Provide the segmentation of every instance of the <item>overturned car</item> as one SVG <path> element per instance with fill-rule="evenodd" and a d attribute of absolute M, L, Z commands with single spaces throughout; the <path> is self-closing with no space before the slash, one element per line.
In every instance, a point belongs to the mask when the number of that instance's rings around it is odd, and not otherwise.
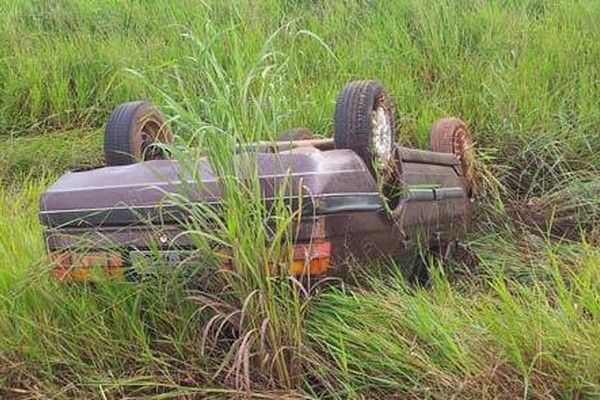
<path fill-rule="evenodd" d="M 302 216 L 296 220 L 290 273 L 297 275 L 322 275 L 331 273 L 347 259 L 364 260 L 382 256 L 394 258 L 412 254 L 418 248 L 441 249 L 460 238 L 469 226 L 472 200 L 472 142 L 467 126 L 459 118 L 444 118 L 431 127 L 429 151 L 401 147 L 396 144 L 393 107 L 388 94 L 378 81 L 368 80 L 349 83 L 341 90 L 335 106 L 333 139 L 317 139 L 307 128 L 285 131 L 278 142 L 262 142 L 244 146 L 237 156 L 252 154 L 263 202 L 274 202 L 284 182 L 288 187 L 285 201 Z M 183 172 L 179 162 L 169 159 L 157 142 L 170 142 L 170 135 L 159 112 L 148 102 L 132 102 L 119 105 L 111 115 L 105 131 L 106 166 L 89 170 L 66 173 L 40 196 L 40 219 L 45 228 L 45 238 L 56 278 L 68 281 L 91 281 L 100 274 L 127 278 L 136 258 L 157 247 L 169 261 L 194 248 L 193 242 L 184 234 L 185 209 L 165 201 L 165 195 L 185 192 L 189 202 L 218 206 L 221 200 L 221 184 L 209 161 L 203 158 L 195 164 L 195 174 Z"/>

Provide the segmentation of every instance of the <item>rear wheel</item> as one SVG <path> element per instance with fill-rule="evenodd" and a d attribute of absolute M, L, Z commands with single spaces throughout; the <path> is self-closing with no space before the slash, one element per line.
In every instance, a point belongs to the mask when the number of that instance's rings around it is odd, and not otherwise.
<path fill-rule="evenodd" d="M 172 136 L 166 125 L 164 118 L 160 113 L 150 102 L 136 101 L 121 104 L 114 109 L 110 116 L 105 130 L 104 151 L 107 166 L 127 165 L 143 160 L 166 159 L 166 151 L 155 144 L 160 143 L 168 143 L 172 142 Z"/>
<path fill-rule="evenodd" d="M 393 152 L 395 145 L 395 134 L 393 110 L 392 102 L 384 88 L 378 81 L 372 80 L 350 82 L 341 90 L 336 103 L 334 117 L 334 138 L 335 148 L 342 149 L 350 149 L 357 153 L 365 162 L 372 172 L 380 171 L 384 177 L 389 176 L 393 168 Z"/>
<path fill-rule="evenodd" d="M 440 119 L 435 122 L 430 129 L 430 150 L 437 152 L 454 154 L 460 162 L 461 173 L 466 179 L 469 190 L 473 189 L 473 173 L 472 168 L 474 155 L 472 138 L 469 130 L 465 122 L 458 118 L 454 117 Z"/>

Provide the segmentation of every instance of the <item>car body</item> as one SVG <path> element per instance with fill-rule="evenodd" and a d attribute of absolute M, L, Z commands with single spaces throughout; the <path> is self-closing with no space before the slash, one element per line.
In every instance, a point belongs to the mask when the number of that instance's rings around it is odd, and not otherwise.
<path fill-rule="evenodd" d="M 431 247 L 450 242 L 464 233 L 469 223 L 471 201 L 458 167 L 460 162 L 453 155 L 402 148 L 396 149 L 401 165 L 403 191 L 389 205 L 378 187 L 376 180 L 360 157 L 351 150 L 323 150 L 311 143 L 295 149 L 269 152 L 257 151 L 255 155 L 260 185 L 265 202 L 275 198 L 278 189 L 285 180 L 291 189 L 287 199 L 295 207 L 302 206 L 302 218 L 296 230 L 296 245 L 316 248 L 300 261 L 309 263 L 313 257 L 331 257 L 331 266 L 350 258 L 362 261 L 382 256 L 401 257 L 414 250 L 419 235 L 427 236 L 426 244 Z M 106 167 L 87 171 L 66 173 L 41 195 L 40 218 L 47 229 L 45 235 L 47 247 L 52 254 L 74 252 L 91 244 L 98 249 L 118 248 L 122 251 L 145 250 L 158 242 L 162 250 L 189 249 L 193 244 L 182 233 L 181 221 L 185 220 L 185 209 L 165 200 L 165 193 L 181 194 L 193 203 L 206 203 L 219 206 L 221 190 L 209 162 L 205 159 L 197 164 L 201 185 L 188 174 L 182 174 L 178 161 L 154 160 L 123 166 Z M 316 254 L 321 243 L 327 243 L 328 250 L 320 255 Z M 120 261 L 114 261 L 114 267 L 126 267 L 119 256 Z M 72 276 L 82 276 L 86 274 L 71 270 Z M 77 268 L 76 264 L 69 264 L 68 269 Z M 67 271 L 57 271 L 58 275 L 66 275 Z M 325 273 L 318 268 L 313 274 Z M 92 266 L 89 261 L 80 267 Z"/>
<path fill-rule="evenodd" d="M 300 218 L 294 219 L 291 273 L 297 275 L 322 275 L 332 273 L 349 259 L 361 262 L 381 258 L 397 258 L 411 255 L 420 248 L 437 248 L 447 245 L 463 235 L 470 222 L 472 197 L 464 161 L 459 155 L 448 152 L 418 150 L 392 145 L 383 165 L 390 166 L 384 186 L 380 182 L 381 178 L 361 152 L 337 146 L 336 139 L 303 139 L 258 143 L 243 147 L 232 159 L 238 163 L 241 157 L 251 156 L 262 199 L 267 206 L 281 195 L 283 186 L 287 187 L 282 198 Z M 193 241 L 185 234 L 189 208 L 171 200 L 174 194 L 186 199 L 188 205 L 209 205 L 218 211 L 222 198 L 222 186 L 208 159 L 204 158 L 196 162 L 191 171 L 175 160 L 155 159 L 139 162 L 124 162 L 120 157 L 114 165 L 85 171 L 66 173 L 40 196 L 40 218 L 45 230 L 46 245 L 53 261 L 54 276 L 62 280 L 88 281 L 95 279 L 91 269 L 99 267 L 105 275 L 125 276 L 127 269 L 132 267 L 133 254 L 145 254 L 152 249 L 170 255 L 195 249 Z M 444 124 L 437 136 L 454 132 Z M 135 118 L 122 125 L 140 128 Z M 130 109 L 138 113 L 139 104 Z M 240 185 L 245 177 L 239 175 Z"/>

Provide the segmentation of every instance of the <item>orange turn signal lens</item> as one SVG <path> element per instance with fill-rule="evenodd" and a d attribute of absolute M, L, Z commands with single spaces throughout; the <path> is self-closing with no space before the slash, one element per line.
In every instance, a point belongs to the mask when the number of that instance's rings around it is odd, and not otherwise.
<path fill-rule="evenodd" d="M 322 242 L 318 243 L 313 243 L 297 245 L 293 245 L 293 261 L 291 271 L 293 275 L 321 275 L 326 273 L 330 265 L 331 243 L 327 242 Z"/>
<path fill-rule="evenodd" d="M 302 260 L 297 260 L 293 261 L 292 268 L 292 275 L 322 275 L 326 273 L 329 268 L 330 264 L 329 256 L 322 258 L 316 258 L 311 260 L 307 263 L 306 261 Z"/>

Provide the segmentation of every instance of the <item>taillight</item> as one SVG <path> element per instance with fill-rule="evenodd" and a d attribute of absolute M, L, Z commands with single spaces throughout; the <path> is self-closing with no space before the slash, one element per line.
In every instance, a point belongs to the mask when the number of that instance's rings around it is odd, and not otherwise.
<path fill-rule="evenodd" d="M 292 245 L 290 273 L 295 276 L 306 275 L 322 275 L 326 273 L 330 266 L 331 242 L 316 242 Z M 228 251 L 220 250 L 216 252 L 219 261 L 220 267 L 225 270 L 234 270 L 234 263 Z M 276 274 L 277 268 L 273 263 L 271 271 Z"/>
<path fill-rule="evenodd" d="M 100 276 L 124 279 L 122 256 L 118 253 L 112 252 L 101 252 L 79 253 L 72 251 L 58 251 L 49 253 L 49 258 L 52 264 L 52 276 L 61 281 L 72 282 L 91 282 Z M 330 266 L 331 243 L 318 241 L 310 243 L 293 245 L 292 250 L 291 268 L 290 272 L 294 275 L 322 275 L 326 273 Z M 233 262 L 226 251 L 218 251 L 217 253 L 222 269 L 233 270 Z"/>
<path fill-rule="evenodd" d="M 105 277 L 114 277 L 121 279 L 124 277 L 122 269 L 122 258 L 119 253 L 109 252 L 76 253 L 74 252 L 50 252 L 49 257 L 52 264 L 52 275 L 57 279 L 63 281 L 86 282 L 94 281 L 97 276 L 96 270 Z"/>

